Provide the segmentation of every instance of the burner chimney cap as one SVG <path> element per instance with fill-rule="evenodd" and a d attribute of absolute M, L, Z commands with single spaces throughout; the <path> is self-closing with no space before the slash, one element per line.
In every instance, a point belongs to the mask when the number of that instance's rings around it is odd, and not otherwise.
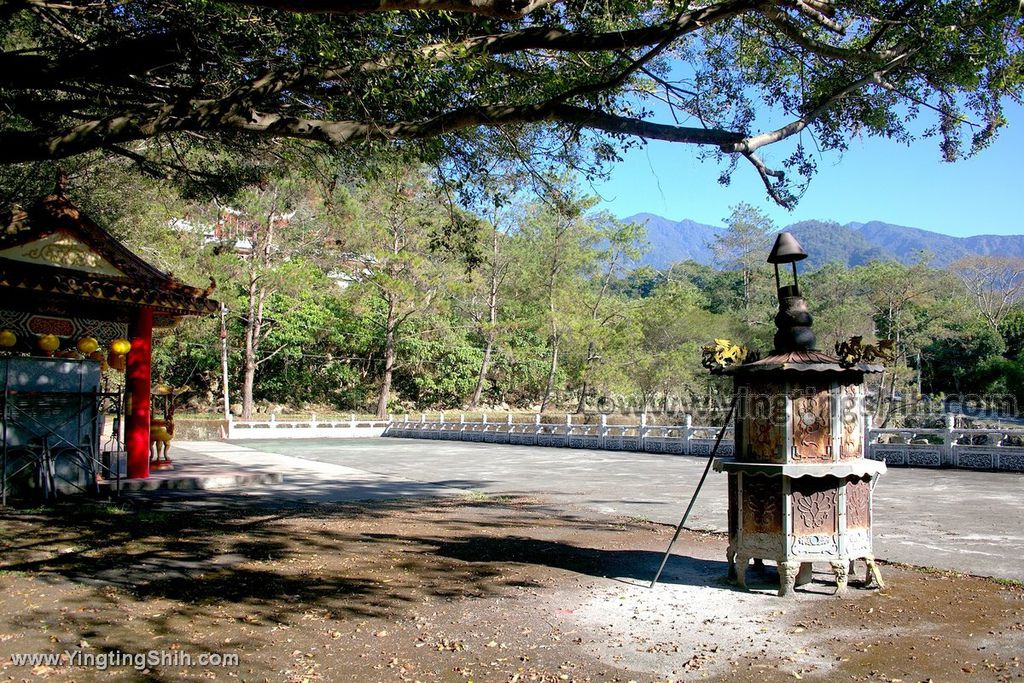
<path fill-rule="evenodd" d="M 781 232 L 778 235 L 774 245 L 766 261 L 774 264 L 787 263 L 792 263 L 807 258 L 807 254 L 793 235 L 789 232 Z"/>

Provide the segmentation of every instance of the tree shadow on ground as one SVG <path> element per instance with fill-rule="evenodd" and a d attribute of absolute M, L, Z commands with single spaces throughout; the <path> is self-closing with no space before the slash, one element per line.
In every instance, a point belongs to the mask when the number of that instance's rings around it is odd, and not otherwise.
<path fill-rule="evenodd" d="M 611 550 L 523 536 L 472 536 L 454 539 L 417 539 L 425 547 L 423 552 L 479 565 L 537 565 L 599 578 L 619 580 L 638 585 L 648 585 L 657 572 L 663 558 L 663 553 L 649 550 Z M 674 554 L 669 559 L 659 579 L 659 583 L 709 587 L 731 590 L 739 590 L 727 579 L 728 567 L 727 562 Z M 772 566 L 752 567 L 748 573 L 748 587 L 752 589 L 778 588 L 778 571 Z M 394 540 L 389 535 L 369 533 L 365 536 L 380 540 Z"/>
<path fill-rule="evenodd" d="M 495 500 L 400 500 L 368 504 L 310 504 L 208 496 L 201 507 L 186 507 L 176 498 L 110 503 L 80 500 L 50 508 L 0 513 L 0 571 L 29 573 L 53 582 L 60 578 L 97 589 L 113 587 L 140 601 L 161 599 L 179 602 L 179 613 L 201 615 L 227 602 L 279 622 L 312 604 L 355 617 L 372 617 L 418 601 L 424 596 L 447 598 L 491 595 L 506 587 L 499 546 L 505 532 L 545 531 L 549 533 L 612 533 L 627 527 L 570 515 L 555 516 L 549 507 L 502 498 Z M 377 533 L 377 529 L 390 523 L 402 533 Z M 586 552 L 567 545 L 561 552 Z M 453 550 L 461 542 L 463 553 Z"/>
<path fill-rule="evenodd" d="M 617 538 L 650 539 L 650 524 L 559 513 L 535 501 L 503 497 L 492 500 L 443 499 L 379 501 L 369 504 L 306 504 L 216 495 L 204 497 L 204 506 L 190 507 L 175 499 L 111 503 L 80 500 L 50 508 L 0 513 L 0 585 L 7 583 L 4 572 L 39 580 L 28 587 L 43 585 L 46 599 L 19 609 L 15 602 L 0 619 L 0 629 L 38 632 L 42 623 L 69 638 L 103 639 L 104 647 L 129 651 L 149 650 L 155 639 L 203 651 L 197 624 L 220 624 L 248 648 L 268 647 L 273 641 L 272 627 L 287 627 L 312 618 L 339 621 L 406 618 L 430 602 L 502 596 L 520 587 L 541 590 L 556 583 L 557 572 L 649 582 L 661 560 L 661 553 L 644 550 L 607 550 L 600 547 Z M 673 556 L 663 577 L 664 582 L 725 588 L 725 562 Z"/>

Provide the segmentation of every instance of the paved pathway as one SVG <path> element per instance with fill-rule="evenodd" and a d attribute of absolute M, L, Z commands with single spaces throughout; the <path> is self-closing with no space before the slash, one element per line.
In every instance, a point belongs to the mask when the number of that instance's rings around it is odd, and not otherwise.
<path fill-rule="evenodd" d="M 559 504 L 676 524 L 695 487 L 705 463 L 704 458 L 618 452 L 382 438 L 368 439 L 246 441 L 243 445 L 208 442 L 183 443 L 180 447 L 244 465 L 281 471 L 286 482 L 272 487 L 273 494 L 331 500 L 462 493 L 468 491 L 541 496 Z M 1024 475 L 964 471 L 891 468 L 876 487 L 875 553 L 884 559 L 1024 581 Z M 711 473 L 688 525 L 693 529 L 724 530 L 726 515 L 725 476 Z"/>

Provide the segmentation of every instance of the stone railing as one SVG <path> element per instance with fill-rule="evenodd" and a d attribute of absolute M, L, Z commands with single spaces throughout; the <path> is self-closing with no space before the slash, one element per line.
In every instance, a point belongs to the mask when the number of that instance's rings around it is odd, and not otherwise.
<path fill-rule="evenodd" d="M 643 415 L 638 425 L 608 425 L 606 416 L 601 416 L 598 424 L 574 423 L 572 415 L 566 415 L 563 423 L 544 423 L 540 415 L 536 415 L 533 422 L 515 422 L 510 414 L 502 421 L 489 420 L 486 415 L 479 421 L 467 421 L 463 415 L 457 420 L 445 420 L 443 415 L 434 421 L 423 416 L 416 422 L 407 416 L 391 423 L 383 435 L 392 437 L 451 440 L 518 445 L 611 450 L 688 455 L 708 455 L 713 447 L 719 428 L 715 427 L 694 426 L 688 415 L 684 425 L 676 426 L 649 425 Z M 720 455 L 731 455 L 733 450 L 731 426 L 727 431 L 719 451 Z"/>
<path fill-rule="evenodd" d="M 278 420 L 272 413 L 266 421 L 243 421 L 231 419 L 225 423 L 224 437 L 231 440 L 303 438 L 358 438 L 379 437 L 383 435 L 392 421 L 387 420 L 359 420 L 353 415 L 347 420 L 321 420 L 313 413 L 308 420 Z"/>
<path fill-rule="evenodd" d="M 951 415 L 945 428 L 937 429 L 885 428 L 868 428 L 866 442 L 866 458 L 885 461 L 887 465 L 905 465 L 923 467 L 950 467 L 968 469 L 1024 472 L 1024 429 L 959 429 L 954 427 Z"/>
<path fill-rule="evenodd" d="M 719 427 L 694 425 L 687 415 L 683 424 L 674 426 L 651 425 L 643 415 L 636 425 L 612 425 L 603 415 L 596 424 L 583 423 L 570 414 L 558 423 L 542 422 L 542 416 L 536 415 L 532 422 L 516 422 L 511 414 L 498 421 L 484 416 L 479 420 L 467 420 L 461 414 L 457 420 L 446 420 L 443 414 L 433 420 L 422 414 L 417 420 L 407 416 L 385 420 L 318 420 L 315 414 L 307 420 L 292 421 L 276 420 L 272 414 L 266 421 L 230 421 L 224 437 L 231 439 L 344 438 L 393 437 L 552 447 L 609 450 L 706 456 L 712 450 Z M 1024 472 L 1024 429 L 959 429 L 954 427 L 951 416 L 945 428 L 935 429 L 902 428 L 873 428 L 869 418 L 865 436 L 866 458 L 885 461 L 889 466 L 948 467 L 967 469 Z M 732 427 L 726 431 L 719 453 L 727 456 L 733 453 Z"/>

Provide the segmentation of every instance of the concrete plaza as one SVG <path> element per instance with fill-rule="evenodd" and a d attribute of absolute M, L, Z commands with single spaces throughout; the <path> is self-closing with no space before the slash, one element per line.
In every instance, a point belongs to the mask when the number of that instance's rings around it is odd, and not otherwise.
<path fill-rule="evenodd" d="M 238 466 L 279 472 L 284 483 L 260 487 L 249 494 L 317 500 L 351 500 L 413 496 L 460 495 L 470 492 L 535 496 L 558 505 L 676 525 L 699 480 L 706 461 L 701 457 L 383 438 L 363 439 L 247 441 L 243 445 L 214 442 L 186 442 L 174 448 L 189 458 L 212 457 Z M 885 560 L 1024 581 L 1024 475 L 970 471 L 891 468 L 875 488 L 875 554 Z M 687 526 L 692 529 L 723 531 L 726 520 L 725 476 L 711 472 Z"/>

